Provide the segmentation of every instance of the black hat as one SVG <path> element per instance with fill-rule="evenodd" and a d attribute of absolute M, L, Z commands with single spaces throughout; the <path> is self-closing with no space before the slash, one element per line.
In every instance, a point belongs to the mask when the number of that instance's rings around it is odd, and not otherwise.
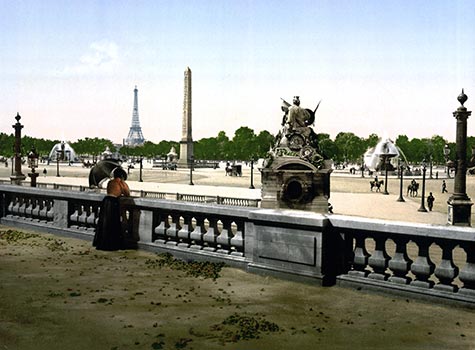
<path fill-rule="evenodd" d="M 113 170 L 113 177 L 116 178 L 122 178 L 123 180 L 127 180 L 127 174 L 124 169 L 120 168 L 122 167 L 118 167 Z"/>

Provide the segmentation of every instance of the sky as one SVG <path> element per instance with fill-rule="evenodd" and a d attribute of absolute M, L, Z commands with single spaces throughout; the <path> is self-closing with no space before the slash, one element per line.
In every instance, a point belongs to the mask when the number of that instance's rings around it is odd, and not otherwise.
<path fill-rule="evenodd" d="M 475 0 L 318 0 L 270 1 L 230 0 L 202 1 L 40 0 L 0 0 L 0 132 L 12 133 L 17 111 L 22 116 L 23 134 L 35 137 L 73 141 L 87 137 L 103 137 L 120 144 L 127 136 L 132 120 L 134 87 L 138 88 L 139 117 L 144 139 L 157 143 L 163 140 L 179 141 L 181 137 L 183 109 L 184 71 L 189 66 L 192 72 L 192 124 L 194 140 L 216 136 L 222 130 L 231 138 L 239 127 L 246 126 L 258 133 L 264 130 L 277 134 L 282 119 L 281 98 L 291 102 L 294 96 L 300 96 L 301 107 L 313 109 L 322 100 L 316 116 L 315 132 L 329 134 L 333 138 L 340 132 L 352 132 L 364 138 L 373 133 L 394 139 L 399 135 L 422 138 L 440 135 L 451 142 L 455 142 L 455 121 L 453 113 L 459 105 L 457 98 L 463 88 L 469 99 L 464 105 L 471 111 L 475 106 Z M 468 122 L 468 136 L 475 135 L 474 115 Z"/>

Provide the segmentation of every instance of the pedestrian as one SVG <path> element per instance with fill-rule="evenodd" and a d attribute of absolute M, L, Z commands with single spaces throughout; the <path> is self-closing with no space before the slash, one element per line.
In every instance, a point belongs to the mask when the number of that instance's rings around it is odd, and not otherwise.
<path fill-rule="evenodd" d="M 47 169 L 45 168 L 44 167 L 43 174 L 45 178 L 47 174 Z"/>
<path fill-rule="evenodd" d="M 110 180 L 107 186 L 107 193 L 102 202 L 100 209 L 99 218 L 93 242 L 93 245 L 99 250 L 103 250 L 112 251 L 126 248 L 126 241 L 122 227 L 122 218 L 119 197 L 130 197 L 130 191 L 128 186 L 125 181 L 127 178 L 127 174 L 122 168 L 118 167 L 113 172 L 114 179 Z"/>
<path fill-rule="evenodd" d="M 432 211 L 434 200 L 435 202 L 435 199 L 431 191 L 429 195 L 427 198 L 427 204 L 430 212 L 431 211 Z"/>
<path fill-rule="evenodd" d="M 448 192 L 447 190 L 447 186 L 445 180 L 443 180 L 442 185 L 442 193 Z"/>

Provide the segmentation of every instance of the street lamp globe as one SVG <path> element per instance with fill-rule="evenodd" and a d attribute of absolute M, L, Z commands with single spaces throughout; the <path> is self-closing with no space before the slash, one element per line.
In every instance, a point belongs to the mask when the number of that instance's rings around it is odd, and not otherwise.
<path fill-rule="evenodd" d="M 38 154 L 36 151 L 35 147 L 33 146 L 28 154 L 27 159 L 28 157 L 28 165 L 32 170 L 33 173 L 38 166 Z"/>

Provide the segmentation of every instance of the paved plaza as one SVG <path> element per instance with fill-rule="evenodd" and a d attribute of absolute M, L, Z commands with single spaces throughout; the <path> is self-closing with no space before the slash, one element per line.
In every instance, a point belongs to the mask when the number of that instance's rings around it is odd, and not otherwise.
<path fill-rule="evenodd" d="M 433 191 L 436 198 L 434 212 L 418 212 L 421 205 L 421 194 L 415 198 L 407 198 L 404 187 L 404 196 L 405 202 L 397 202 L 399 195 L 399 179 L 391 176 L 388 181 L 389 196 L 378 192 L 371 192 L 369 182 L 372 178 L 367 176 L 363 178 L 359 175 L 351 175 L 347 172 L 334 172 L 331 176 L 331 195 L 330 202 L 333 207 L 334 215 L 348 215 L 379 219 L 439 225 L 445 225 L 447 221 L 447 206 L 446 202 L 450 194 L 453 179 L 447 179 L 449 193 L 441 194 L 440 189 L 442 179 L 427 181 L 426 197 L 429 191 Z M 255 199 L 261 198 L 260 183 L 260 175 L 258 170 L 253 171 L 253 184 L 256 189 L 249 189 L 250 183 L 250 170 L 247 166 L 243 168 L 243 175 L 239 177 L 225 176 L 224 169 L 196 169 L 193 173 L 193 186 L 189 185 L 189 170 L 183 168 L 176 171 L 163 170 L 149 167 L 144 168 L 142 176 L 144 182 L 139 182 L 139 169 L 132 169 L 127 182 L 132 190 L 136 190 L 228 197 Z M 47 183 L 69 184 L 88 187 L 88 176 L 89 170 L 78 165 L 69 166 L 62 164 L 59 171 L 61 176 L 56 176 L 57 170 L 55 165 L 40 166 L 39 170 L 47 168 L 47 176 L 39 176 L 38 182 Z M 0 174 L 1 178 L 8 180 L 8 169 L 1 169 Z M 469 176 L 468 181 L 468 189 L 472 188 L 471 184 L 475 181 Z M 405 179 L 407 184 L 411 179 Z"/>

